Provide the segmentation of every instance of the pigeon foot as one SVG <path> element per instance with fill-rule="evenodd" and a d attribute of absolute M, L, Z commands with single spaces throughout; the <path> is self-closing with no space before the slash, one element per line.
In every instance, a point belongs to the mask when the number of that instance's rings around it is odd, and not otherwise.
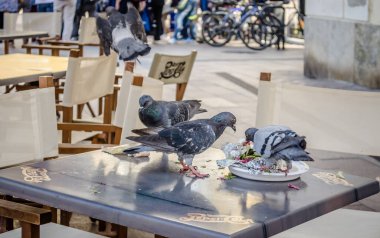
<path fill-rule="evenodd" d="M 204 174 L 200 173 L 197 171 L 197 167 L 189 166 L 190 169 L 192 174 L 193 175 L 198 178 L 202 178 L 209 177 L 209 174 Z"/>
<path fill-rule="evenodd" d="M 190 169 L 191 168 L 182 161 L 180 161 L 180 165 L 181 164 L 183 168 L 181 170 L 180 168 L 180 173 L 184 173 Z"/>

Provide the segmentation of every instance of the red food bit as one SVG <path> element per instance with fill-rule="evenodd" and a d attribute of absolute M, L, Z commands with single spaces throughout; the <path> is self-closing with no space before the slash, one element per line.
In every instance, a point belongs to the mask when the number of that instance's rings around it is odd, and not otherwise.
<path fill-rule="evenodd" d="M 289 183 L 288 186 L 289 188 L 297 190 L 299 190 L 301 189 L 297 186 Z"/>

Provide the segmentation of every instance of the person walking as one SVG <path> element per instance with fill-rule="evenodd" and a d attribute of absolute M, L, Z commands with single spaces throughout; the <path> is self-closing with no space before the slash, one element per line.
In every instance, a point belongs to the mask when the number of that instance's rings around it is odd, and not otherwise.
<path fill-rule="evenodd" d="M 77 0 L 54 0 L 54 10 L 62 13 L 63 23 L 62 40 L 66 41 L 70 41 L 72 33 L 73 29 L 75 12 L 76 12 L 76 8 Z"/>
<path fill-rule="evenodd" d="M 153 17 L 152 26 L 154 38 L 154 41 L 159 41 L 161 36 L 163 32 L 162 19 L 162 13 L 165 2 L 164 0 L 151 0 L 152 14 Z"/>
<path fill-rule="evenodd" d="M 76 13 L 74 19 L 72 35 L 71 36 L 72 40 L 78 40 L 79 36 L 79 30 L 81 18 L 84 16 L 86 16 L 86 12 L 88 13 L 88 17 L 96 17 L 96 3 L 100 0 L 77 0 L 77 6 Z"/>

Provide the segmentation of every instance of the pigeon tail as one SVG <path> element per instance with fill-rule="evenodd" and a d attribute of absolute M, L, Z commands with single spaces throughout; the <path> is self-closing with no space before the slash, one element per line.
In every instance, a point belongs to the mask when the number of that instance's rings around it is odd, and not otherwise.
<path fill-rule="evenodd" d="M 168 145 L 166 140 L 158 135 L 146 135 L 144 136 L 128 136 L 126 139 L 141 143 L 141 144 L 152 147 L 155 151 L 165 152 L 169 153 L 173 153 L 177 150 L 173 147 L 169 145 Z"/>
<path fill-rule="evenodd" d="M 131 155 L 143 152 L 155 151 L 155 149 L 151 147 L 147 146 L 140 145 L 138 146 L 132 147 L 124 150 L 123 152 L 126 154 Z"/>
<path fill-rule="evenodd" d="M 308 154 L 307 152 L 302 149 L 298 147 L 289 147 L 287 148 L 282 150 L 275 154 L 273 155 L 276 157 L 283 157 L 281 158 L 285 160 L 302 161 L 314 161 Z"/>
<path fill-rule="evenodd" d="M 304 150 L 306 147 L 306 142 L 305 137 L 295 136 L 286 136 L 283 140 L 272 148 L 271 153 L 274 154 L 283 150 L 290 147 L 297 147 Z"/>
<path fill-rule="evenodd" d="M 148 135 L 155 135 L 160 131 L 164 129 L 163 127 L 154 127 L 150 128 L 134 129 L 131 131 L 136 134 L 141 136 Z"/>

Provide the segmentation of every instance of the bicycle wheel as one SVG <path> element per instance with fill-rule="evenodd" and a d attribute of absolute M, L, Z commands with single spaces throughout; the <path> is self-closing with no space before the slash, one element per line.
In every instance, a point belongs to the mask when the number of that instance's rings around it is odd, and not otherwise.
<path fill-rule="evenodd" d="M 259 37 L 261 38 L 265 35 L 262 28 L 263 28 L 262 22 L 259 18 L 253 17 L 255 18 L 251 17 L 251 18 L 242 23 L 240 27 L 239 28 L 239 36 L 240 38 L 247 48 L 254 50 L 262 50 L 269 46 L 268 45 L 268 44 L 260 39 L 256 39 Z"/>
<path fill-rule="evenodd" d="M 282 35 L 281 30 L 282 25 L 279 19 L 271 14 L 267 14 L 259 17 L 250 25 L 249 37 L 243 41 L 248 48 L 256 50 L 261 50 L 271 46 L 273 44 L 277 44 Z"/>
<path fill-rule="evenodd" d="M 208 44 L 212 46 L 218 47 L 223 46 L 230 41 L 232 34 L 233 20 L 229 18 L 225 18 L 226 14 L 220 13 L 216 14 L 212 14 L 208 15 L 202 25 L 202 36 L 204 41 Z"/>

